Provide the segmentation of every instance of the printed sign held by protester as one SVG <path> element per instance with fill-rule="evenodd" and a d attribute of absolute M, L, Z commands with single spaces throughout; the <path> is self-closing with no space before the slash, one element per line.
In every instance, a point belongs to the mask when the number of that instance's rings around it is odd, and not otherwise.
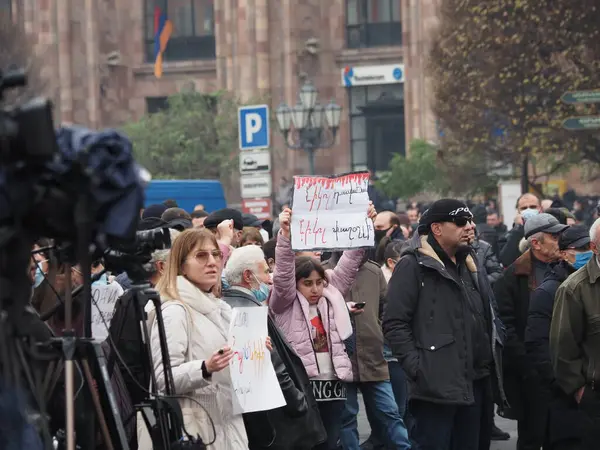
<path fill-rule="evenodd" d="M 233 358 L 230 363 L 230 374 L 234 392 L 233 401 L 233 409 L 235 414 L 269 410 L 286 405 L 271 359 L 270 353 L 266 346 L 268 308 L 246 307 L 233 308 L 229 331 L 228 341 L 234 353 Z"/>
<path fill-rule="evenodd" d="M 310 250 L 363 248 L 374 246 L 374 229 L 372 220 L 368 218 L 369 199 L 368 190 L 369 176 L 368 172 L 356 172 L 347 174 L 329 177 L 307 176 L 294 176 L 293 209 L 291 225 L 291 236 L 292 248 L 297 251 Z"/>
<path fill-rule="evenodd" d="M 123 288 L 116 282 L 108 284 L 96 284 L 92 285 L 92 309 L 91 313 L 92 321 L 92 337 L 96 339 L 102 340 L 106 339 L 109 333 L 108 331 L 115 309 L 116 303 L 120 296 L 124 293 Z"/>

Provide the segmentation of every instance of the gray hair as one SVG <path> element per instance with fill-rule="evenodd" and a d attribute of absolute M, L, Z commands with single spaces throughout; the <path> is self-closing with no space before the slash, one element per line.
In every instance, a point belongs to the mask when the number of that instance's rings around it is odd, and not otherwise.
<path fill-rule="evenodd" d="M 590 240 L 595 243 L 598 244 L 598 234 L 598 230 L 600 226 L 600 218 L 598 218 L 592 225 L 590 229 Z"/>
<path fill-rule="evenodd" d="M 223 273 L 226 280 L 230 285 L 241 285 L 243 281 L 243 275 L 246 270 L 256 271 L 257 266 L 261 261 L 265 261 L 264 253 L 260 247 L 255 245 L 248 245 L 246 246 L 237 248 L 231 253 Z"/>
<path fill-rule="evenodd" d="M 151 263 L 162 262 L 166 262 L 170 253 L 170 248 L 164 249 L 154 251 L 151 256 Z M 171 244 L 172 245 L 175 240 L 181 233 L 181 232 L 175 229 L 169 229 Z"/>
<path fill-rule="evenodd" d="M 544 238 L 544 233 L 542 232 L 537 232 L 527 238 L 527 242 L 531 248 L 532 242 L 534 239 L 538 241 L 539 242 L 543 242 Z"/>

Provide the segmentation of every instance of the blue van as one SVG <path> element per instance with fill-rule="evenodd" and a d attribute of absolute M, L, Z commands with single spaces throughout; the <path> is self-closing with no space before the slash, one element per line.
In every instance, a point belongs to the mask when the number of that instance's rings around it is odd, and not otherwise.
<path fill-rule="evenodd" d="M 205 211 L 210 212 L 223 208 L 227 205 L 222 185 L 219 180 L 153 180 L 147 185 L 146 192 L 145 207 L 154 204 L 161 203 L 168 199 L 172 199 L 177 201 L 179 207 L 189 212 L 193 211 L 195 206 L 199 204 L 204 205 Z"/>

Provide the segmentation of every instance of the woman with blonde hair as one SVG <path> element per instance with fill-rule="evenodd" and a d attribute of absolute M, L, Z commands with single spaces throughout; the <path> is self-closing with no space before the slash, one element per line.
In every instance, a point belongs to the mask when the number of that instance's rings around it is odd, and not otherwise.
<path fill-rule="evenodd" d="M 214 441 L 210 448 L 218 450 L 239 450 L 249 448 L 242 415 L 233 413 L 232 388 L 229 373 L 229 363 L 234 353 L 226 343 L 231 316 L 231 309 L 228 304 L 215 297 L 210 291 L 220 282 L 220 269 L 223 256 L 215 237 L 211 232 L 203 229 L 188 229 L 180 234 L 173 244 L 164 274 L 157 286 L 163 301 L 162 311 L 176 394 L 192 397 L 196 402 L 186 399 L 180 400 L 186 431 L 192 435 L 200 435 L 206 445 Z M 165 380 L 161 360 L 160 343 L 156 323 L 149 313 L 149 322 L 151 333 L 152 356 L 159 389 L 164 390 Z"/>

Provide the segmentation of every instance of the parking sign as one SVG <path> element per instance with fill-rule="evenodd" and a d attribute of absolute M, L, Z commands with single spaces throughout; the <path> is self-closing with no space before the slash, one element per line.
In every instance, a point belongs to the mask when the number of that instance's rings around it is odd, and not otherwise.
<path fill-rule="evenodd" d="M 248 106 L 240 107 L 238 111 L 239 141 L 240 150 L 249 150 L 269 147 L 270 130 L 269 127 L 269 112 L 268 105 L 254 105 Z"/>

